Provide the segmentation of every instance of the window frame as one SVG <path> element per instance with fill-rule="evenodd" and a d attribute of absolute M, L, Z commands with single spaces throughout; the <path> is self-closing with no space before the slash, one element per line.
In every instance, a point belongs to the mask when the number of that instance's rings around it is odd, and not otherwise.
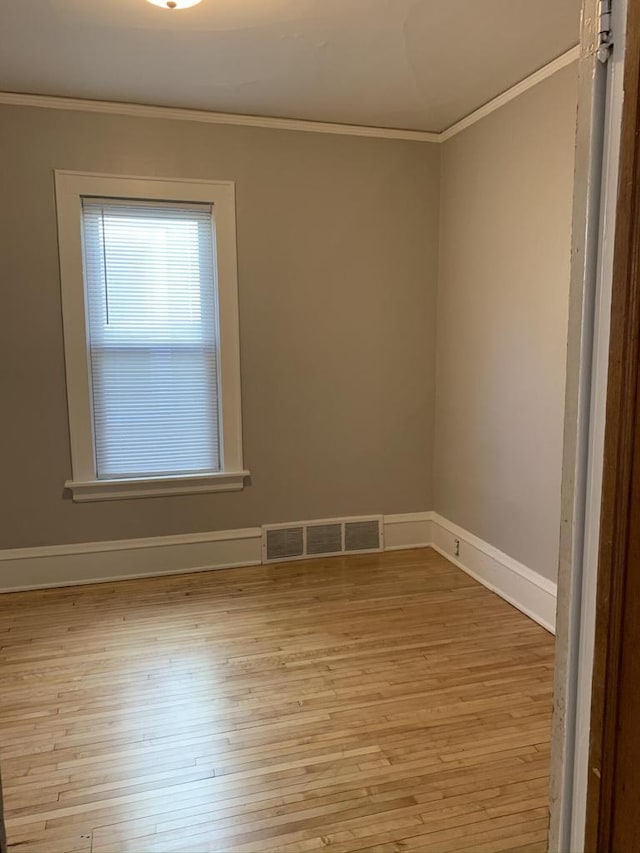
<path fill-rule="evenodd" d="M 97 173 L 55 170 L 55 182 L 64 344 L 72 471 L 72 478 L 64 483 L 76 502 L 241 490 L 249 472 L 243 469 L 238 295 L 235 211 L 235 184 L 230 181 L 205 181 L 189 179 L 120 176 Z M 215 235 L 219 338 L 219 386 L 221 471 L 202 474 L 114 479 L 97 479 L 92 405 L 87 304 L 82 239 L 82 200 L 84 196 L 138 201 L 193 202 L 212 204 Z"/>

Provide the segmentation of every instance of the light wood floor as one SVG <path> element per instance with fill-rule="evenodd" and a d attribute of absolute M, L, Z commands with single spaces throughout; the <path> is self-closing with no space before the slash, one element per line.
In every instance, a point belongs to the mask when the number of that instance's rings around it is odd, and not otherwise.
<path fill-rule="evenodd" d="M 308 851 L 545 851 L 553 650 L 553 639 L 541 628 L 429 549 L 7 595 L 0 597 L 0 750 L 11 853 L 199 853 L 205 851 L 304 853 Z"/>

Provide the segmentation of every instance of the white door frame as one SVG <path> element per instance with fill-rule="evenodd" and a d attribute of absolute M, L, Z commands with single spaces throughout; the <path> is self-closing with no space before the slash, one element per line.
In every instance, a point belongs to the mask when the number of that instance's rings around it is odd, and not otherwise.
<path fill-rule="evenodd" d="M 577 853 L 584 850 L 597 575 L 607 384 L 612 272 L 623 90 L 624 40 L 627 0 L 613 0 L 613 52 L 605 65 L 597 57 L 598 0 L 584 0 L 580 57 L 569 323 L 561 533 L 558 590 L 556 673 L 551 769 L 551 820 L 549 846 L 551 853 Z"/>

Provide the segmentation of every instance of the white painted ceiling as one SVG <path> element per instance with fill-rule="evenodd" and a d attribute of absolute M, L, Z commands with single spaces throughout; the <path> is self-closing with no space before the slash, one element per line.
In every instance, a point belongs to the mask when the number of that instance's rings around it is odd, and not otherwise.
<path fill-rule="evenodd" d="M 140 0 L 0 0 L 0 90 L 195 108 L 226 112 L 420 130 L 441 131 L 570 48 L 578 42 L 580 0 L 204 0 L 198 7 L 170 12 Z"/>

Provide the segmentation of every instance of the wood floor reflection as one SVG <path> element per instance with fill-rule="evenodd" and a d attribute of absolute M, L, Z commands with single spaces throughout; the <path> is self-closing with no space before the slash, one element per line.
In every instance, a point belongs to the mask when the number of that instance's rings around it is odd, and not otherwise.
<path fill-rule="evenodd" d="M 206 851 L 304 853 L 311 851 L 545 851 L 554 638 L 429 548 L 7 595 L 0 596 L 0 748 L 10 853 L 200 853 Z"/>

